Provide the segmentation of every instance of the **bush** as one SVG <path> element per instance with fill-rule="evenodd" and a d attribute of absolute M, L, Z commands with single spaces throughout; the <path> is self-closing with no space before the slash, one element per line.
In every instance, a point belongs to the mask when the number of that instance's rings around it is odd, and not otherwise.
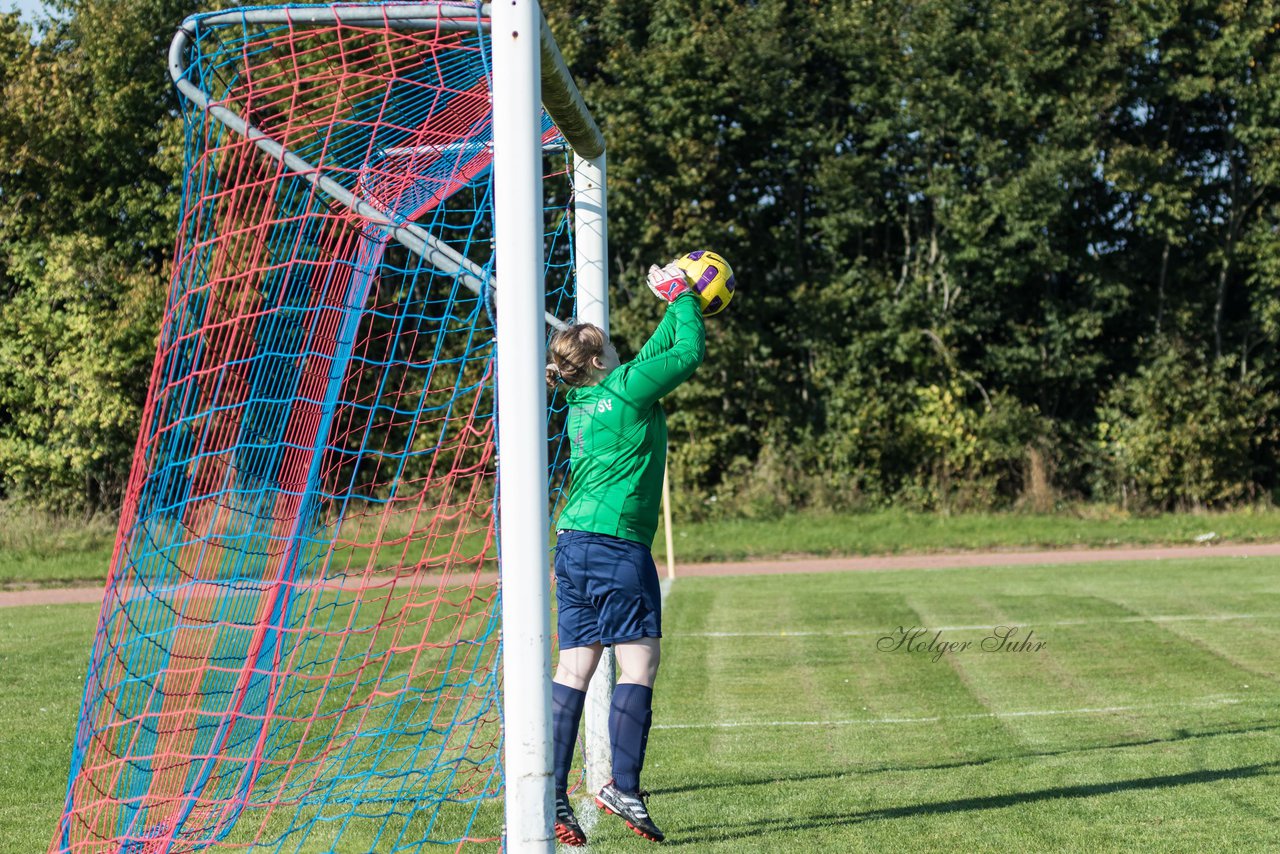
<path fill-rule="evenodd" d="M 1134 509 L 1197 509 L 1226 506 L 1256 499 L 1261 491 L 1258 477 L 1276 441 L 1276 395 L 1260 383 L 1259 374 L 1240 379 L 1230 359 L 1211 364 L 1173 346 L 1113 388 L 1098 411 L 1097 446 L 1099 465 L 1096 473 L 1095 498 L 1109 498 Z"/>
<path fill-rule="evenodd" d="M 159 280 L 111 261 L 103 240 L 73 235 L 45 253 L 11 250 L 9 271 L 26 279 L 26 287 L 0 306 L 0 489 L 6 496 L 51 512 L 91 514 L 118 507 L 127 481 L 152 359 L 160 302 Z"/>
<path fill-rule="evenodd" d="M 705 478 L 711 473 L 692 447 L 672 448 L 676 510 L 687 518 L 773 518 L 792 511 L 846 512 L 894 506 L 917 510 L 976 511 L 1023 506 L 1043 512 L 1052 509 L 1057 495 L 1051 481 L 1054 448 L 1046 421 L 1033 409 L 1004 394 L 968 400 L 959 381 L 944 385 L 915 386 L 890 400 L 868 394 L 862 406 L 848 406 L 819 440 L 806 436 L 765 440 L 756 456 L 738 455 L 711 482 Z"/>
<path fill-rule="evenodd" d="M 1045 451 L 1047 429 L 1036 411 L 1011 397 L 993 393 L 976 401 L 966 400 L 962 385 L 956 379 L 946 386 L 932 385 L 916 389 L 917 405 L 907 423 L 907 439 L 917 462 L 913 476 L 899 497 L 916 509 L 966 512 L 1008 508 L 1020 500 L 1034 481 L 1047 479 L 1050 468 Z M 1042 493 L 1052 492 L 1047 480 L 1035 486 Z"/>

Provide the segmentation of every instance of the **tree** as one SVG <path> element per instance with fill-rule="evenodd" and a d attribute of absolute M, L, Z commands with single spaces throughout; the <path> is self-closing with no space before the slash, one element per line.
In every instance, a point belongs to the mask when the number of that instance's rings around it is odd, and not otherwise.
<path fill-rule="evenodd" d="M 0 487 L 7 493 L 61 508 L 114 508 L 122 491 L 147 382 L 167 262 L 172 247 L 179 186 L 180 128 L 163 58 L 175 24 L 196 6 L 171 0 L 79 0 L 56 5 L 59 14 L 34 33 L 6 15 L 2 31 L 4 100 L 0 107 L 0 244 L 7 248 L 0 262 L 0 328 L 7 358 L 0 362 Z"/>

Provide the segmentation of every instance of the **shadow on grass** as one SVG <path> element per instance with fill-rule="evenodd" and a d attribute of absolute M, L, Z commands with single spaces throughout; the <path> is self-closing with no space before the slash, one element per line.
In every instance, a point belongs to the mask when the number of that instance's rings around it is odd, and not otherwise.
<path fill-rule="evenodd" d="M 799 782 L 815 780 L 832 780 L 855 776 L 890 773 L 947 770 L 963 768 L 975 768 L 994 763 L 1048 757 L 1084 754 L 1092 752 L 1165 744 L 1250 733 L 1280 732 L 1280 723 L 1219 728 L 1201 731 L 1179 730 L 1172 736 L 1040 751 L 1013 753 L 952 762 L 923 765 L 887 765 L 816 774 L 775 775 L 761 778 L 727 780 L 670 787 L 654 787 L 654 794 L 666 795 L 726 788 L 739 788 L 789 782 Z"/>
<path fill-rule="evenodd" d="M 680 828 L 678 839 L 668 836 L 665 846 L 695 846 L 735 839 L 756 837 L 763 833 L 814 830 L 893 819 L 995 809 L 1063 798 L 1084 798 L 1123 792 L 1161 789 L 1270 775 L 1280 771 L 1280 763 L 1265 763 L 1231 768 L 1146 777 L 1103 783 L 1062 786 L 1011 794 L 965 798 L 856 812 L 812 815 L 796 818 L 773 818 L 731 825 L 715 824 Z"/>

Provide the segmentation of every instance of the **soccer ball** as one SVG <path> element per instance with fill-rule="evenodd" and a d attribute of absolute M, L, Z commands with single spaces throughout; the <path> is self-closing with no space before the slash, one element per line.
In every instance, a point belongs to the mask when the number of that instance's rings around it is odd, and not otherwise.
<path fill-rule="evenodd" d="M 695 250 L 674 261 L 683 272 L 700 299 L 704 316 L 711 316 L 720 312 L 728 305 L 735 291 L 736 283 L 732 269 L 722 256 L 710 250 Z"/>

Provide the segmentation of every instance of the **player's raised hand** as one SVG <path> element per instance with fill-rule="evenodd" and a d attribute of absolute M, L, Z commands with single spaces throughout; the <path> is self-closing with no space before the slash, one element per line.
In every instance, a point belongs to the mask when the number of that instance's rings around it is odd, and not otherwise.
<path fill-rule="evenodd" d="M 669 303 L 685 293 L 690 293 L 691 289 L 682 271 L 674 261 L 663 267 L 653 264 L 649 269 L 647 280 L 649 288 L 660 298 Z"/>

